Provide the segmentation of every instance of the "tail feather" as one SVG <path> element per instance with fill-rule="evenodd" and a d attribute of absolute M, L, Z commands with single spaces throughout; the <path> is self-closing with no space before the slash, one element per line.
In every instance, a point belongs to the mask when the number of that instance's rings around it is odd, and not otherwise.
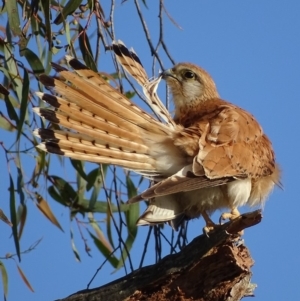
<path fill-rule="evenodd" d="M 87 68 L 87 67 L 77 60 L 70 56 L 66 56 L 66 58 L 69 64 L 80 77 L 84 79 L 88 80 L 88 82 L 96 87 L 96 89 L 100 89 L 103 92 L 107 92 L 109 96 L 113 96 L 118 99 L 118 101 L 123 103 L 127 105 L 137 112 L 143 112 L 140 108 L 136 106 L 132 107 L 132 102 L 121 94 L 115 89 L 107 83 L 107 82 L 102 76 Z M 121 95 L 122 97 L 119 96 Z"/>
<path fill-rule="evenodd" d="M 90 153 L 96 154 L 101 153 L 105 153 L 106 156 L 113 157 L 117 156 L 121 158 L 126 157 L 130 160 L 135 159 L 139 162 L 147 161 L 154 163 L 153 159 L 150 158 L 146 151 L 142 150 L 147 146 L 140 145 L 134 142 L 127 141 L 123 141 L 118 145 L 109 144 L 105 141 L 97 138 L 97 135 L 91 136 L 70 132 L 58 130 L 40 129 L 33 133 L 44 141 L 49 141 L 53 142 L 58 143 L 60 147 L 68 146 L 75 150 L 81 150 L 83 153 L 88 151 Z M 133 149 L 135 145 L 138 152 L 135 150 L 125 150 L 119 145 L 123 144 L 129 144 L 132 143 L 131 149 Z M 138 160 L 139 156 L 144 159 L 142 161 Z M 88 147 L 88 150 L 85 148 Z M 99 148 L 99 152 L 97 151 Z"/>
<path fill-rule="evenodd" d="M 64 116 L 72 120 L 77 118 L 81 124 L 90 123 L 96 127 L 97 123 L 101 123 L 100 128 L 111 133 L 115 132 L 118 127 L 120 130 L 120 124 L 122 125 L 122 129 L 126 132 L 130 131 L 132 133 L 140 133 L 142 128 L 145 126 L 145 122 L 141 125 L 128 121 L 125 116 L 117 115 L 106 108 L 101 107 L 94 104 L 89 104 L 87 99 L 83 98 L 82 101 L 77 101 L 83 96 L 75 92 L 74 98 L 70 98 L 67 100 L 60 97 L 51 95 L 46 93 L 36 92 L 36 93 L 40 98 L 53 107 L 56 108 L 55 113 L 56 116 Z M 41 115 L 42 114 L 42 110 L 35 109 L 35 112 Z M 48 115 L 42 117 L 49 118 L 50 112 Z M 63 95 L 66 97 L 67 92 Z M 68 93 L 68 96 L 73 96 Z M 43 113 L 46 114 L 46 110 Z M 48 120 L 51 121 L 55 120 Z"/>
<path fill-rule="evenodd" d="M 64 81 L 44 75 L 40 77 L 42 83 L 49 87 L 53 87 L 58 96 L 37 92 L 38 96 L 53 108 L 35 108 L 34 112 L 53 123 L 59 124 L 64 130 L 39 129 L 34 133 L 42 139 L 39 149 L 81 160 L 85 160 L 99 163 L 114 164 L 148 176 L 162 176 L 166 168 L 165 159 L 169 152 L 178 152 L 177 148 L 170 143 L 172 132 L 169 125 L 161 123 L 149 114 L 138 107 L 116 90 L 99 75 L 88 69 L 76 60 L 69 58 L 70 65 L 77 69 L 75 73 L 63 69 L 59 71 Z M 167 168 L 173 163 L 167 163 Z"/>
<path fill-rule="evenodd" d="M 123 160 L 118 158 L 114 158 L 107 156 L 102 156 L 100 151 L 96 154 L 68 147 L 57 143 L 49 142 L 44 142 L 37 146 L 40 150 L 51 153 L 65 156 L 73 159 L 86 161 L 103 164 L 112 164 L 123 167 L 127 169 L 133 170 L 137 173 L 139 173 L 148 177 L 156 176 L 157 174 L 151 164 L 147 163 L 142 163 L 134 161 Z"/>
<path fill-rule="evenodd" d="M 52 122 L 81 133 L 83 135 L 87 135 L 95 139 L 101 140 L 104 145 L 109 144 L 115 147 L 121 147 L 125 150 L 132 151 L 137 151 L 145 153 L 148 151 L 149 147 L 144 144 L 144 140 L 140 138 L 142 131 L 131 126 L 122 128 L 118 127 L 114 124 L 111 124 L 105 121 L 99 120 L 95 117 L 85 116 L 80 116 L 80 113 L 71 110 L 67 113 L 60 109 L 53 110 L 45 108 L 33 108 L 34 112 Z"/>
<path fill-rule="evenodd" d="M 106 145 L 104 145 L 91 137 L 84 137 L 80 134 L 75 133 L 56 130 L 55 131 L 47 129 L 39 129 L 34 132 L 35 135 L 40 137 L 43 141 L 47 141 L 43 144 L 47 147 L 51 147 L 52 151 L 56 147 L 65 153 L 67 150 L 73 152 L 71 153 L 84 154 L 82 155 L 88 154 L 94 157 L 107 157 L 108 159 L 105 163 L 121 165 L 128 168 L 132 161 L 136 162 L 135 166 L 139 169 L 152 170 L 155 168 L 155 160 L 149 157 L 148 155 L 130 152 L 120 151 L 120 149 L 116 148 Z"/>
<path fill-rule="evenodd" d="M 153 200 L 150 199 L 150 203 L 145 211 L 139 218 L 137 222 L 137 226 L 148 225 L 152 225 L 159 224 L 164 222 L 168 222 L 174 230 L 178 230 L 179 225 L 182 223 L 185 217 L 184 211 L 180 205 L 181 203 L 176 201 L 172 196 L 166 196 L 163 198 L 158 197 Z"/>
<path fill-rule="evenodd" d="M 113 49 L 120 64 L 133 78 L 135 78 L 138 83 L 142 86 L 143 86 L 150 81 L 149 80 L 146 72 L 141 62 L 136 54 L 133 49 L 129 50 L 124 44 L 123 42 L 119 40 L 120 41 L 114 42 L 113 43 Z"/>
<path fill-rule="evenodd" d="M 89 83 L 88 79 L 81 77 L 74 73 L 67 71 L 63 71 L 59 74 L 71 84 L 68 85 L 60 80 L 54 79 L 54 84 L 55 90 L 58 94 L 63 95 L 66 99 L 91 112 L 97 108 L 103 111 L 107 111 L 121 117 L 127 119 L 127 122 L 132 122 L 136 124 L 142 124 L 146 122 L 153 122 L 159 124 L 153 117 L 132 104 L 131 105 L 119 100 L 124 98 L 124 96 L 115 90 L 109 85 L 106 82 L 103 86 L 96 88 L 93 84 Z"/>
<path fill-rule="evenodd" d="M 122 67 L 143 87 L 143 91 L 147 102 L 150 107 L 157 116 L 162 120 L 167 123 L 168 126 L 172 128 L 176 127 L 176 126 L 171 116 L 166 108 L 159 98 L 156 92 L 157 87 L 161 77 L 159 77 L 155 80 L 149 81 L 147 74 L 141 62 L 136 54 L 133 49 L 129 50 L 124 44 L 121 40 L 113 43 L 113 48 L 117 59 Z"/>
<path fill-rule="evenodd" d="M 163 124 L 128 100 L 120 93 L 111 86 L 105 80 L 100 87 L 90 83 L 90 79 L 92 75 L 95 77 L 99 75 L 89 69 L 90 77 L 81 77 L 75 73 L 67 71 L 62 71 L 60 74 L 65 80 L 69 82 L 69 85 L 59 80 L 55 79 L 53 81 L 53 85 L 57 93 L 64 96 L 69 102 L 74 103 L 82 109 L 83 107 L 90 112 L 97 114 L 96 110 L 98 111 L 99 116 L 109 115 L 107 118 L 109 122 L 112 114 L 124 120 L 128 123 L 132 123 L 153 133 L 169 133 L 169 127 Z M 48 79 L 45 80 L 46 74 L 41 77 L 42 84 L 44 82 L 49 83 Z"/>

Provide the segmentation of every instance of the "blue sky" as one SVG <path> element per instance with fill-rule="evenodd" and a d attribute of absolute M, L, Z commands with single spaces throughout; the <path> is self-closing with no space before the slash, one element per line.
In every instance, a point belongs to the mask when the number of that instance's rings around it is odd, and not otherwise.
<path fill-rule="evenodd" d="M 299 195 L 297 191 L 300 164 L 298 131 L 300 116 L 300 94 L 299 90 L 300 72 L 300 4 L 298 0 L 281 1 L 277 0 L 253 1 L 176 1 L 166 0 L 165 5 L 168 12 L 183 30 L 180 30 L 165 17 L 165 41 L 176 62 L 192 62 L 205 68 L 213 77 L 222 98 L 248 110 L 256 117 L 273 143 L 278 162 L 282 168 L 284 190 L 275 189 L 265 206 L 261 224 L 246 230 L 244 238 L 255 262 L 252 281 L 259 285 L 255 291 L 256 301 L 275 300 L 300 300 L 299 282 L 300 276 L 300 237 L 298 227 L 300 207 Z M 28 202 L 29 217 L 21 243 L 24 250 L 36 240 L 43 237 L 42 243 L 35 250 L 22 257 L 21 266 L 36 292 L 30 293 L 18 275 L 13 260 L 5 262 L 10 279 L 8 300 L 28 300 L 32 301 L 51 300 L 65 297 L 77 291 L 85 288 L 95 271 L 103 261 L 103 257 L 96 250 L 92 250 L 92 258 L 85 256 L 83 248 L 77 243 L 82 259 L 81 264 L 75 261 L 71 248 L 69 236 L 70 223 L 67 210 L 50 200 L 50 204 L 66 233 L 61 232 L 51 225 L 40 213 L 32 203 Z M 132 1 L 128 1 L 123 4 L 118 0 L 116 7 L 116 36 L 135 49 L 149 74 L 151 74 L 152 57 L 140 27 Z M 158 4 L 154 1 L 147 1 L 149 6 L 148 10 L 141 5 L 147 21 L 152 39 L 156 43 L 158 35 Z M 93 283 L 94 287 L 99 286 L 123 276 L 123 270 L 113 274 L 110 266 L 106 265 Z M 1 252 L 14 252 L 13 240 L 9 239 L 11 229 L 1 222 L 0 240 L 2 244 Z M 9 215 L 8 178 L 0 181 L 1 209 Z M 203 223 L 202 219 L 190 222 L 190 239 L 200 234 Z M 142 238 L 148 230 L 142 227 L 133 252 L 133 258 L 141 256 Z M 114 72 L 107 62 L 109 55 L 102 54 L 100 61 L 100 69 L 107 72 Z M 1 153 L 0 164 L 6 168 L 4 157 Z M 154 259 L 148 253 L 147 264 L 153 263 Z M 165 67 L 171 67 L 170 62 L 164 59 Z M 219 212 L 212 217 L 217 220 Z M 0 296 L 3 289 L 0 285 Z"/>

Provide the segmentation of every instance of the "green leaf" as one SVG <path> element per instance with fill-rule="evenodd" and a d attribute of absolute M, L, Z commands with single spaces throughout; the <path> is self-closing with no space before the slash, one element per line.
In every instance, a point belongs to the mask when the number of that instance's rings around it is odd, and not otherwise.
<path fill-rule="evenodd" d="M 80 24 L 78 24 L 79 38 L 79 47 L 83 58 L 87 67 L 95 72 L 97 72 L 97 68 L 93 58 L 92 51 L 88 36 L 87 36 L 86 32 Z"/>
<path fill-rule="evenodd" d="M 15 130 L 15 128 L 12 123 L 10 123 L 7 119 L 0 115 L 0 128 L 4 129 L 11 132 Z"/>
<path fill-rule="evenodd" d="M 90 208 L 90 200 L 85 199 L 81 199 L 80 202 L 73 204 L 69 204 L 70 208 L 72 206 L 74 214 L 78 212 L 83 213 L 90 212 L 97 213 L 107 213 L 108 209 L 108 205 L 106 201 L 96 201 L 93 208 Z M 112 204 L 110 206 L 112 212 L 117 212 L 120 210 L 121 212 L 125 212 L 129 210 L 130 209 L 130 205 L 126 204 L 121 204 L 118 208 L 116 205 Z M 67 206 L 69 205 L 64 204 L 63 205 Z"/>
<path fill-rule="evenodd" d="M 20 106 L 20 104 L 16 98 L 14 98 L 11 94 L 7 96 L 9 101 L 13 107 L 14 108 L 19 108 Z M 5 98 L 4 99 L 5 101 Z"/>
<path fill-rule="evenodd" d="M 99 250 L 110 263 L 114 268 L 116 268 L 118 264 L 119 260 L 112 254 L 110 253 L 112 253 L 102 241 L 101 241 L 94 235 L 89 231 L 89 233 L 91 237 L 94 241 L 95 244 Z"/>
<path fill-rule="evenodd" d="M 142 0 L 143 3 L 148 10 L 148 7 L 146 1 L 147 0 Z"/>
<path fill-rule="evenodd" d="M 113 248 L 107 240 L 104 235 L 103 232 L 96 221 L 95 221 L 94 217 L 92 213 L 89 213 L 88 218 L 89 218 L 90 224 L 94 230 L 97 236 L 97 237 L 100 241 L 111 254 L 113 252 Z"/>
<path fill-rule="evenodd" d="M 101 171 L 99 167 L 97 177 L 96 177 L 93 185 L 94 189 L 93 188 L 92 194 L 90 200 L 89 208 L 92 209 L 94 208 L 97 201 L 97 198 L 102 187 L 102 180 Z"/>
<path fill-rule="evenodd" d="M 65 36 L 67 40 L 68 45 L 71 45 L 72 43 L 71 35 L 70 30 L 70 24 L 67 20 L 65 23 Z"/>
<path fill-rule="evenodd" d="M 2 261 L 0 261 L 0 265 L 2 280 L 3 289 L 4 293 L 5 299 L 7 298 L 8 290 L 8 277 L 6 269 Z"/>
<path fill-rule="evenodd" d="M 42 0 L 44 1 L 40 1 L 41 5 L 43 9 L 45 21 L 46 30 L 47 40 L 49 44 L 49 50 L 51 50 L 52 42 L 51 24 L 50 21 L 50 0 Z"/>
<path fill-rule="evenodd" d="M 77 249 L 74 241 L 74 237 L 72 227 L 70 230 L 71 244 L 73 252 L 75 256 L 76 260 L 80 262 L 81 261 L 79 253 Z"/>
<path fill-rule="evenodd" d="M 131 99 L 137 94 L 133 91 L 127 91 L 125 94 L 125 96 L 129 99 Z"/>
<path fill-rule="evenodd" d="M 77 194 L 76 192 L 70 184 L 63 179 L 57 176 L 51 176 L 52 182 L 54 182 L 53 186 L 50 186 L 48 190 L 49 193 L 53 199 L 66 206 L 70 207 L 77 199 Z M 52 192 L 56 191 L 55 192 L 55 193 Z"/>
<path fill-rule="evenodd" d="M 37 187 L 39 178 L 42 172 L 46 171 L 48 167 L 48 161 L 46 161 L 46 153 L 42 151 L 38 151 L 36 154 L 35 159 L 36 163 L 33 171 L 32 176 L 30 180 L 31 184 L 33 187 Z M 38 144 L 34 136 L 34 142 L 33 140 L 34 145 Z"/>
<path fill-rule="evenodd" d="M 26 204 L 21 204 L 18 208 L 18 219 L 20 222 L 19 231 L 18 235 L 19 239 L 21 239 L 24 227 L 26 222 L 27 216 L 27 209 Z"/>
<path fill-rule="evenodd" d="M 23 87 L 22 90 L 22 96 L 20 108 L 20 115 L 19 120 L 17 124 L 17 138 L 16 140 L 18 141 L 22 133 L 22 129 L 27 112 L 28 103 L 29 87 L 29 78 L 28 73 L 24 67 Z"/>
<path fill-rule="evenodd" d="M 139 216 L 139 203 L 134 203 L 136 204 L 131 204 L 129 209 L 125 213 L 126 223 L 127 225 L 128 235 L 125 242 L 126 248 L 124 247 L 122 251 L 122 255 L 120 256 L 120 260 L 117 267 L 117 270 L 123 266 L 123 264 L 128 256 L 128 251 L 129 253 L 131 249 L 135 240 L 137 233 L 137 229 L 136 222 Z M 133 197 L 137 194 L 137 190 L 129 175 L 127 175 L 126 178 L 126 184 L 128 196 L 128 198 L 132 198 Z"/>
<path fill-rule="evenodd" d="M 19 119 L 17 114 L 10 100 L 10 97 L 9 96 L 5 96 L 5 102 L 8 115 L 10 119 L 15 121 L 17 125 L 19 123 Z"/>
<path fill-rule="evenodd" d="M 93 186 L 96 180 L 99 175 L 100 168 L 98 167 L 93 170 L 88 174 L 86 179 L 87 183 L 86 190 L 89 191 Z"/>
<path fill-rule="evenodd" d="M 87 184 L 86 180 L 82 179 L 84 178 L 80 176 L 78 172 L 76 173 L 77 185 L 77 189 L 78 203 L 82 203 L 82 202 L 84 199 L 84 197 L 86 189 L 86 182 Z"/>
<path fill-rule="evenodd" d="M 128 199 L 130 199 L 137 195 L 137 189 L 131 179 L 129 175 L 127 175 L 126 178 L 126 185 L 127 189 Z"/>
<path fill-rule="evenodd" d="M 7 10 L 9 23 L 10 28 L 14 36 L 21 36 L 22 34 L 19 16 L 18 12 L 17 1 L 18 0 L 16 0 L 5 1 Z"/>
<path fill-rule="evenodd" d="M 11 83 L 13 86 L 13 90 L 16 94 L 19 101 L 22 99 L 22 88 L 23 84 L 20 76 L 19 73 L 17 64 L 12 53 L 14 53 L 14 50 L 11 45 L 13 41 L 9 41 L 9 43 L 5 43 L 4 49 L 4 53 L 5 57 L 4 67 L 7 71 L 8 72 L 4 73 L 6 76 L 6 80 L 10 82 L 5 83 L 5 86 L 9 87 Z"/>
<path fill-rule="evenodd" d="M 25 48 L 27 44 L 27 41 L 21 29 L 20 21 L 17 4 L 17 0 L 10 0 L 5 2 L 6 4 L 8 16 L 9 27 L 12 32 L 14 36 L 18 36 L 19 38 L 18 44 L 19 46 L 20 51 L 21 50 Z"/>
<path fill-rule="evenodd" d="M 58 189 L 57 190 L 56 186 L 52 185 L 48 188 L 48 192 L 49 194 L 54 200 L 63 205 L 68 207 L 72 204 L 68 201 L 67 201 L 61 197 L 61 196 Z"/>
<path fill-rule="evenodd" d="M 65 19 L 66 21 L 67 16 L 72 14 L 79 6 L 81 4 L 82 0 L 70 0 L 64 7 L 63 9 L 59 14 L 54 21 L 54 24 L 58 25 L 62 23 Z"/>
<path fill-rule="evenodd" d="M 11 175 L 9 175 L 10 179 L 10 185 L 9 189 L 10 195 L 10 209 L 11 221 L 13 225 L 12 229 L 13 235 L 16 251 L 19 261 L 21 261 L 20 250 L 19 240 L 18 236 L 17 225 L 17 218 L 15 200 L 15 192 L 14 183 L 12 178 Z"/>
<path fill-rule="evenodd" d="M 17 170 L 18 174 L 17 183 L 17 190 L 20 197 L 20 201 L 22 205 L 23 204 L 25 203 L 25 197 L 22 187 L 24 186 L 23 175 L 22 171 L 20 167 L 18 167 Z"/>
<path fill-rule="evenodd" d="M 70 161 L 72 165 L 74 168 L 82 178 L 86 181 L 87 181 L 87 176 L 84 170 L 84 165 L 83 161 L 72 159 L 70 159 Z"/>
<path fill-rule="evenodd" d="M 34 52 L 27 48 L 24 48 L 21 52 L 20 54 L 25 57 L 29 64 L 31 68 L 35 75 L 37 75 L 45 72 L 45 70 L 42 63 L 39 58 Z M 25 69 L 24 70 L 25 72 Z"/>

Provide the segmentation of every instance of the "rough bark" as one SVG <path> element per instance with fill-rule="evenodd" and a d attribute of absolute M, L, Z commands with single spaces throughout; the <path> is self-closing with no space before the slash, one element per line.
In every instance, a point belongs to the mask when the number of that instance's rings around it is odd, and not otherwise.
<path fill-rule="evenodd" d="M 251 269 L 254 262 L 251 257 L 249 251 L 239 237 L 238 233 L 244 229 L 252 226 L 260 222 L 262 217 L 260 209 L 253 212 L 241 215 L 240 217 L 221 226 L 207 237 L 206 235 L 202 235 L 196 238 L 179 253 L 167 256 L 158 263 L 154 265 L 141 268 L 122 278 L 98 288 L 80 291 L 66 298 L 57 301 L 91 301 L 110 300 L 117 301 L 121 300 L 132 301 L 142 300 L 157 301 L 184 301 L 188 300 L 211 301 L 237 301 L 247 296 L 253 296 L 253 292 L 256 286 L 250 282 L 252 274 Z"/>

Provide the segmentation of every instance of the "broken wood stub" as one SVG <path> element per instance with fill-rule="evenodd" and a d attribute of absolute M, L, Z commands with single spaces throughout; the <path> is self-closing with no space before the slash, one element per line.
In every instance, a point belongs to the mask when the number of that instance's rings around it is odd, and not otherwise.
<path fill-rule="evenodd" d="M 240 300 L 241 297 L 246 296 L 243 292 L 247 292 L 247 295 L 251 295 L 248 291 L 251 277 L 251 268 L 254 263 L 247 248 L 243 244 L 235 245 L 230 239 L 226 242 L 219 246 L 215 247 L 207 254 L 188 268 L 183 271 L 174 273 L 163 279 L 153 282 L 149 286 L 145 287 L 141 290 L 137 291 L 125 301 L 160 300 L 180 301 L 187 300 L 211 301 L 222 300 Z M 248 281 L 243 282 L 244 278 Z"/>
<path fill-rule="evenodd" d="M 62 300 L 67 301 L 98 301 L 102 300 L 121 301 L 193 301 L 238 301 L 247 296 L 252 296 L 256 285 L 250 283 L 252 274 L 251 269 L 254 263 L 247 248 L 237 234 L 239 232 L 260 222 L 262 218 L 261 212 L 258 210 L 253 212 L 241 215 L 240 217 L 219 227 L 208 237 L 205 235 L 198 236 L 188 245 L 178 253 L 167 256 L 155 265 L 147 266 L 135 271 L 128 275 L 110 283 L 98 288 L 84 290 L 76 293 Z"/>

